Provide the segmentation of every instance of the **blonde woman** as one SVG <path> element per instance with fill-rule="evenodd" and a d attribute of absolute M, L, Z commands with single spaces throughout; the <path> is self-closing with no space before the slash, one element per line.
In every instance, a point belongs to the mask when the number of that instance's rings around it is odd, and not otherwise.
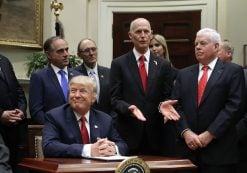
<path fill-rule="evenodd" d="M 149 47 L 150 47 L 150 51 L 155 55 L 159 57 L 162 57 L 168 60 L 169 61 L 170 61 L 169 56 L 169 54 L 167 44 L 165 39 L 162 35 L 156 34 L 154 34 L 152 39 L 151 39 Z"/>

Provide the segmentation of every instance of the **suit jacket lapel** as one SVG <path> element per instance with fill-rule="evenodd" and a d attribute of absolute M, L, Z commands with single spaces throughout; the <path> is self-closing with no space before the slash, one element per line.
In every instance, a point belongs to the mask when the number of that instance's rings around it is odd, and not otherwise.
<path fill-rule="evenodd" d="M 202 102 L 206 99 L 210 92 L 213 88 L 216 83 L 223 72 L 224 68 L 224 65 L 222 61 L 217 60 L 216 64 L 207 83 L 204 93 L 202 97 L 202 99 L 201 103 L 204 103 Z"/>
<path fill-rule="evenodd" d="M 90 128 L 90 139 L 91 143 L 92 143 L 96 142 L 98 137 L 100 137 L 99 124 L 99 123 L 96 116 L 94 115 L 94 111 L 90 110 L 89 120 Z"/>
<path fill-rule="evenodd" d="M 88 76 L 87 70 L 86 69 L 84 65 L 84 64 L 85 63 L 81 64 L 81 73 L 86 76 Z"/>
<path fill-rule="evenodd" d="M 108 82 L 105 80 L 105 77 L 103 69 L 98 65 L 98 69 L 97 67 L 98 73 L 99 82 L 100 88 L 99 101 L 100 103 L 101 99 L 102 94 L 101 94 L 103 90 L 103 86 L 107 85 L 104 83 Z"/>
<path fill-rule="evenodd" d="M 148 72 L 147 85 L 147 89 L 146 93 L 148 93 L 150 91 L 153 79 L 155 78 L 158 65 L 157 63 L 159 62 L 155 59 L 157 58 L 155 57 L 151 54 L 150 53 L 149 67 Z"/>
<path fill-rule="evenodd" d="M 66 124 L 68 125 L 68 129 L 69 127 L 72 135 L 73 134 L 74 136 L 74 140 L 75 138 L 78 143 L 82 143 L 81 130 L 80 132 L 79 122 L 78 122 L 74 113 L 71 107 L 69 105 L 67 109 L 66 110 L 66 114 L 65 112 L 66 118 Z"/>
<path fill-rule="evenodd" d="M 0 80 L 2 80 L 8 84 L 8 83 L 7 79 L 9 79 L 5 77 L 4 70 L 6 72 L 7 69 L 5 69 L 5 66 L 1 63 L 2 59 L 0 56 L 0 74 L 1 72 L 0 76 Z"/>
<path fill-rule="evenodd" d="M 61 87 L 58 80 L 56 75 L 54 71 L 51 66 L 48 66 L 47 71 L 48 80 L 49 78 L 54 86 L 55 86 L 56 90 L 60 96 L 62 100 L 66 101 L 65 100 L 65 98 Z"/>
<path fill-rule="evenodd" d="M 75 75 L 72 70 L 73 69 L 67 68 L 68 70 L 68 77 L 69 81 L 72 77 L 76 76 Z"/>
<path fill-rule="evenodd" d="M 194 65 L 191 70 L 191 76 L 189 76 L 187 80 L 188 83 L 191 87 L 191 92 L 189 93 L 192 93 L 191 97 L 193 101 L 193 106 L 195 109 L 193 110 L 197 110 L 198 104 L 198 81 L 199 69 L 199 65 L 197 64 L 198 65 Z"/>
<path fill-rule="evenodd" d="M 128 59 L 128 65 L 130 73 L 133 77 L 136 82 L 136 83 L 140 90 L 141 91 L 144 93 L 144 91 L 142 85 L 141 78 L 139 72 L 138 65 L 134 55 L 132 51 L 127 55 Z"/>

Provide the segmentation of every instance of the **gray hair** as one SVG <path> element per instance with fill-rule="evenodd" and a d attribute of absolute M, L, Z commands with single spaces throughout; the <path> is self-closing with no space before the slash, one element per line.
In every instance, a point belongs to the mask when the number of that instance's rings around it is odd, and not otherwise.
<path fill-rule="evenodd" d="M 221 42 L 222 50 L 223 48 L 226 52 L 230 52 L 233 56 L 234 51 L 234 47 L 232 45 L 228 40 L 225 40 Z"/>
<path fill-rule="evenodd" d="M 77 48 L 77 52 L 80 52 L 80 49 L 81 43 L 85 41 L 86 40 L 88 40 L 94 43 L 94 44 L 97 48 L 96 44 L 97 43 L 93 40 L 89 38 L 83 38 L 78 44 Z"/>
<path fill-rule="evenodd" d="M 136 22 L 143 20 L 147 21 L 149 23 L 150 29 L 151 31 L 151 26 L 149 21 L 147 19 L 143 18 L 137 18 L 130 23 L 130 27 L 129 32 L 132 32 L 136 26 Z"/>
<path fill-rule="evenodd" d="M 199 30 L 196 35 L 197 36 L 201 36 L 205 35 L 209 36 L 210 40 L 215 43 L 220 43 L 221 41 L 221 37 L 219 33 L 215 30 L 210 28 L 204 28 L 200 30 Z"/>

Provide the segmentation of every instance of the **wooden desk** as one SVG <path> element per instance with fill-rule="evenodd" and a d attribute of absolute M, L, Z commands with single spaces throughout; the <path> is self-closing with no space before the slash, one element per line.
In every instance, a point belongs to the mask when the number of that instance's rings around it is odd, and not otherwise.
<path fill-rule="evenodd" d="M 100 172 L 109 173 L 113 173 L 120 162 L 92 160 L 77 158 L 46 158 L 42 159 L 34 158 L 26 158 L 18 165 L 21 167 L 30 170 L 34 170 L 42 172 L 51 173 L 76 173 L 80 172 L 87 173 L 96 173 Z M 138 156 L 146 161 L 152 173 L 155 172 L 169 173 L 176 172 L 180 172 L 185 170 L 193 172 L 196 170 L 196 166 L 186 159 L 180 159 L 164 157 L 152 156 Z"/>

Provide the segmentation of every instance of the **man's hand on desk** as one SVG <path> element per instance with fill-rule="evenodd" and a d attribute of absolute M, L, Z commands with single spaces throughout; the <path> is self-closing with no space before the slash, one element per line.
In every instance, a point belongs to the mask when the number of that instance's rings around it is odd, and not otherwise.
<path fill-rule="evenodd" d="M 161 102 L 159 106 L 159 108 L 160 114 L 161 112 L 164 117 L 164 122 L 166 122 L 168 120 L 172 120 L 176 121 L 180 119 L 180 115 L 177 112 L 173 106 L 173 105 L 177 103 L 177 100 L 166 100 L 168 101 Z"/>
<path fill-rule="evenodd" d="M 96 143 L 92 144 L 91 151 L 91 156 L 94 157 L 98 156 L 102 157 L 107 156 L 111 156 L 116 155 L 117 151 L 116 153 L 116 148 L 115 143 L 111 141 L 106 138 L 102 138 L 102 139 L 99 138 Z"/>

